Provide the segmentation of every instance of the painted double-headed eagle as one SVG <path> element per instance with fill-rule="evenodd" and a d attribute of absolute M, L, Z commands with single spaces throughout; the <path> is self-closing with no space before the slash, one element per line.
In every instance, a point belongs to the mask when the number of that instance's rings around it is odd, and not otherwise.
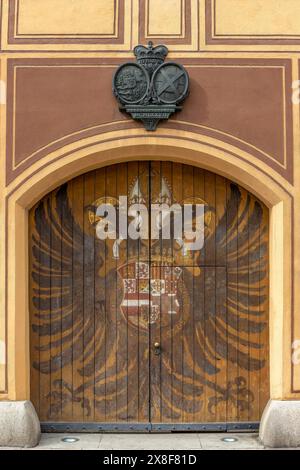
<path fill-rule="evenodd" d="M 112 415 L 110 397 L 117 393 L 120 420 L 126 414 L 128 403 L 137 401 L 135 393 L 128 395 L 128 384 L 134 382 L 139 358 L 136 350 L 122 354 L 118 352 L 123 346 L 125 329 L 127 337 L 139 336 L 140 352 L 145 368 L 149 361 L 149 339 L 147 327 L 158 318 L 148 305 L 148 313 L 139 308 L 134 321 L 129 318 L 129 311 L 122 307 L 127 287 L 127 301 L 133 291 L 128 278 L 139 252 L 139 267 L 144 269 L 149 260 L 149 253 L 140 241 L 123 241 L 116 259 L 113 241 L 99 240 L 91 230 L 86 230 L 73 213 L 68 194 L 68 185 L 65 184 L 38 204 L 34 211 L 34 229 L 32 235 L 32 250 L 33 334 L 38 335 L 39 360 L 32 364 L 41 374 L 51 375 L 51 409 L 48 416 L 55 416 L 70 400 L 81 403 L 87 417 L 91 414 L 90 396 L 93 396 L 93 406 L 102 409 L 105 401 L 106 417 Z M 172 362 L 168 355 L 161 354 L 161 373 L 172 375 L 171 392 L 175 397 L 181 395 L 183 382 L 185 396 L 181 406 L 186 406 L 186 415 L 203 405 L 202 395 L 205 387 L 212 393 L 207 405 L 211 414 L 219 402 L 230 400 L 241 410 L 252 400 L 246 377 L 249 372 L 264 368 L 265 359 L 261 357 L 261 333 L 266 327 L 266 306 L 268 290 L 267 273 L 267 231 L 265 209 L 255 198 L 235 184 L 230 184 L 223 212 L 217 219 L 214 207 L 205 206 L 205 251 L 209 252 L 215 246 L 226 255 L 220 282 L 211 279 L 201 264 L 201 256 L 194 257 L 193 269 L 188 262 L 185 267 L 181 248 L 176 241 L 172 249 L 173 263 L 181 266 L 176 279 L 177 320 L 173 314 L 173 334 L 181 335 L 184 354 L 177 360 L 174 348 Z M 228 363 L 235 364 L 240 372 L 238 376 L 222 387 L 214 378 Z M 144 397 L 144 408 L 148 408 L 149 392 L 149 376 L 139 378 L 139 397 Z M 98 205 L 94 202 L 85 208 L 85 215 L 91 226 L 97 222 L 96 210 Z M 212 283 L 224 293 L 217 298 L 209 297 L 201 287 Z M 80 378 L 76 386 L 68 381 L 63 371 L 72 366 Z M 167 409 L 169 405 L 170 390 L 157 390 Z M 136 180 L 132 185 L 131 200 L 141 193 Z M 171 193 L 164 181 L 165 189 L 163 197 L 167 198 Z M 151 295 L 152 285 L 140 292 Z M 163 265 L 170 258 L 166 247 Z M 145 278 L 154 277 L 150 267 Z M 193 333 L 193 341 L 186 335 Z M 162 241 L 160 245 L 160 257 L 163 248 Z M 184 322 L 180 313 L 184 310 Z M 172 416 L 177 417 L 173 407 Z M 131 273 L 132 280 L 137 273 Z M 150 249 L 155 253 L 155 245 Z"/>

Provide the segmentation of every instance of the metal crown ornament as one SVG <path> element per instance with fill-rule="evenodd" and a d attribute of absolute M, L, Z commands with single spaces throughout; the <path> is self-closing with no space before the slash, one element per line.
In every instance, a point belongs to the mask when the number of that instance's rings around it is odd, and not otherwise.
<path fill-rule="evenodd" d="M 149 40 L 148 46 L 139 45 L 134 48 L 134 53 L 136 57 L 139 64 L 145 67 L 148 72 L 152 75 L 155 70 L 163 63 L 168 53 L 168 49 L 166 46 L 160 45 L 153 47 L 153 43 Z"/>
<path fill-rule="evenodd" d="M 128 62 L 121 65 L 117 70 L 113 78 L 113 91 L 119 102 L 120 106 L 120 110 L 125 111 L 131 115 L 133 119 L 142 121 L 147 131 L 154 131 L 159 121 L 168 119 L 173 113 L 182 109 L 181 105 L 189 93 L 189 77 L 187 72 L 183 66 L 174 62 L 164 62 L 168 52 L 168 48 L 162 44 L 154 47 L 152 42 L 149 42 L 147 47 L 139 45 L 134 48 L 134 53 L 138 62 Z"/>

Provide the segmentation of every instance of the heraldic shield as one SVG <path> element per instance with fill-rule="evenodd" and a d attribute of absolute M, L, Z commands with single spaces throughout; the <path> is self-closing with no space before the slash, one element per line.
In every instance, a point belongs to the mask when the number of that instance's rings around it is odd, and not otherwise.
<path fill-rule="evenodd" d="M 128 62 L 120 65 L 113 77 L 113 92 L 119 102 L 120 110 L 125 111 L 131 115 L 133 119 L 142 121 L 147 131 L 155 131 L 160 120 L 166 120 L 174 113 L 182 109 L 182 104 L 189 94 L 189 76 L 187 71 L 182 65 L 175 62 L 163 62 L 168 53 L 167 47 L 163 45 L 154 46 L 150 40 L 147 47 L 139 45 L 134 48 L 134 53 L 138 63 Z"/>
<path fill-rule="evenodd" d="M 153 266 L 146 262 L 135 262 L 133 261 L 118 270 L 123 282 L 124 297 L 121 304 L 121 310 L 126 319 L 134 326 L 139 326 L 147 332 L 149 324 L 160 321 L 161 327 L 167 327 L 169 322 L 165 320 L 167 315 L 175 315 L 178 317 L 183 306 L 180 302 L 180 296 L 179 291 L 184 289 L 182 278 L 182 267 L 177 267 L 158 265 Z"/>

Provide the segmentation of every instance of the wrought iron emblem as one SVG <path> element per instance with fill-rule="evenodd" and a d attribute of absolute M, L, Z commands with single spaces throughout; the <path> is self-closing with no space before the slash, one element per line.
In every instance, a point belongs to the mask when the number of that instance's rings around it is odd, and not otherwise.
<path fill-rule="evenodd" d="M 153 47 L 153 43 L 149 42 L 147 47 L 139 45 L 134 48 L 134 53 L 137 59 L 137 63 L 129 62 L 121 65 L 117 70 L 113 78 L 113 91 L 120 104 L 120 109 L 125 111 L 130 114 L 134 119 L 142 121 L 148 131 L 154 131 L 159 121 L 167 119 L 175 112 L 182 109 L 181 104 L 188 95 L 189 91 L 189 77 L 187 72 L 183 66 L 174 62 L 163 62 L 168 53 L 167 47 L 163 45 Z"/>

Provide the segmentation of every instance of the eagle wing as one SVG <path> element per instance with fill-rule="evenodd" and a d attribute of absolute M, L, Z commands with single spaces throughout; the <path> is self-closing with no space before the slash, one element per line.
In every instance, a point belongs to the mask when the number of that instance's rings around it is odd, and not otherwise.
<path fill-rule="evenodd" d="M 268 287 L 267 225 L 266 208 L 251 195 L 234 184 L 230 184 L 229 196 L 225 210 L 217 225 L 214 233 L 206 240 L 204 248 L 205 253 L 212 252 L 214 246 L 224 253 L 224 267 L 206 268 L 200 268 L 200 278 L 194 282 L 193 294 L 194 298 L 196 323 L 195 328 L 195 357 L 201 370 L 205 371 L 209 374 L 214 374 L 219 371 L 218 364 L 219 359 L 228 360 L 247 370 L 257 370 L 264 366 L 265 360 L 260 357 L 259 351 L 263 346 L 260 333 L 266 328 L 266 307 Z M 199 282 L 199 289 L 195 288 Z"/>
<path fill-rule="evenodd" d="M 34 227 L 32 235 L 32 261 L 33 305 L 34 319 L 32 325 L 33 332 L 39 336 L 39 361 L 33 363 L 33 367 L 46 374 L 54 372 L 79 359 L 89 372 L 89 360 L 94 354 L 93 336 L 100 332 L 104 320 L 104 292 L 101 292 L 101 284 L 95 282 L 96 288 L 95 292 L 96 300 L 92 307 L 84 310 L 84 292 L 89 286 L 83 284 L 83 275 L 86 264 L 93 267 L 95 278 L 103 263 L 101 253 L 105 253 L 105 247 L 103 242 L 88 234 L 84 233 L 79 224 L 75 221 L 68 200 L 67 183 L 58 189 L 54 195 L 50 194 L 39 202 L 34 212 Z M 74 278 L 81 278 L 81 286 L 75 284 Z M 98 334 L 99 339 L 104 335 Z M 100 342 L 97 347 L 102 347 Z M 82 369 L 81 373 L 86 374 Z"/>

